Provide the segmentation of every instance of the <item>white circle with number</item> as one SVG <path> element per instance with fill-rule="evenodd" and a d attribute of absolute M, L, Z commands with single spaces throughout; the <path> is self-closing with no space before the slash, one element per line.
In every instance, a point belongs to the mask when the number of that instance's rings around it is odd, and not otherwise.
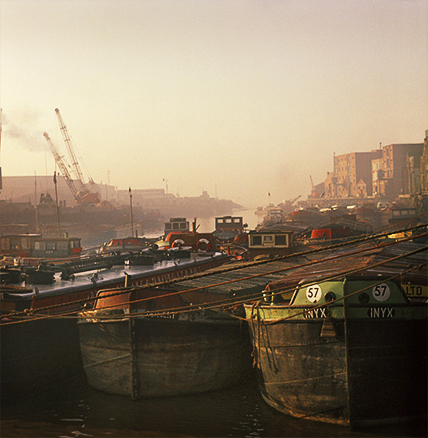
<path fill-rule="evenodd" d="M 318 285 L 310 285 L 312 286 L 308 286 L 306 290 L 306 296 L 309 301 L 313 303 L 316 303 L 321 298 L 322 292 L 321 287 Z"/>
<path fill-rule="evenodd" d="M 378 301 L 386 301 L 390 296 L 390 289 L 388 285 L 384 283 L 376 285 L 372 288 L 372 294 L 374 299 Z"/>

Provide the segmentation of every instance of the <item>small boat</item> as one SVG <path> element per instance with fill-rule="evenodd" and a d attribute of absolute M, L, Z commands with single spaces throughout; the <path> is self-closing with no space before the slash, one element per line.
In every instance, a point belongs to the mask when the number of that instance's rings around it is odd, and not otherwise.
<path fill-rule="evenodd" d="M 121 253 L 126 252 L 133 252 L 142 250 L 150 247 L 151 243 L 150 239 L 143 237 L 127 237 L 125 238 L 115 238 L 111 239 L 106 243 L 101 246 L 100 250 L 101 254 Z"/>
<path fill-rule="evenodd" d="M 87 259 L 87 265 L 82 260 L 61 265 L 38 267 L 27 267 L 27 274 L 23 276 L 20 270 L 12 268 L 6 268 L 1 272 L 2 278 L 8 274 L 8 285 L 0 285 L 1 298 L 0 302 L 1 318 L 0 328 L 1 336 L 1 393 L 2 401 L 44 389 L 54 382 L 83 373 L 78 336 L 76 313 L 84 307 L 91 308 L 98 291 L 106 288 L 152 284 L 161 284 L 172 280 L 197 274 L 225 263 L 230 259 L 227 255 L 219 253 L 204 255 L 170 250 L 168 251 L 152 251 L 156 260 L 150 265 L 127 264 L 132 253 L 115 256 L 100 256 Z M 37 280 L 39 274 L 49 276 L 54 279 L 46 284 Z"/>
<path fill-rule="evenodd" d="M 250 231 L 248 235 L 248 248 L 250 261 L 262 257 L 269 257 L 282 256 L 290 254 L 295 250 L 293 249 L 294 243 L 294 232 L 292 231 L 266 229 L 262 229 L 257 231 Z"/>
<path fill-rule="evenodd" d="M 189 221 L 186 220 L 186 218 L 176 217 L 178 218 L 170 218 L 170 220 L 169 221 L 164 223 L 164 236 L 166 236 L 171 232 L 189 232 L 190 230 Z"/>
<path fill-rule="evenodd" d="M 211 253 L 216 252 L 216 241 L 213 233 L 199 233 L 197 230 L 198 226 L 196 226 L 196 218 L 192 224 L 192 231 L 172 231 L 167 234 L 161 239 L 154 243 L 155 248 L 161 250 L 175 248 L 187 248 L 194 252 Z M 182 221 L 173 223 L 174 219 L 171 219 L 171 225 L 184 223 Z"/>
<path fill-rule="evenodd" d="M 243 220 L 243 218 L 238 216 L 224 216 L 220 217 L 215 217 L 215 230 L 212 232 L 219 244 L 232 243 L 236 237 L 241 236 L 246 236 L 246 232 L 245 234 L 244 231 L 248 226 Z"/>
<path fill-rule="evenodd" d="M 44 259 L 64 259 L 72 257 L 80 257 L 82 253 L 81 239 L 76 237 L 70 237 L 66 236 L 60 237 L 44 237 L 40 234 L 15 234 L 0 236 L 0 254 L 4 256 L 14 257 L 20 259 L 19 263 L 24 265 L 35 264 Z"/>
<path fill-rule="evenodd" d="M 324 221 L 324 216 L 322 212 L 317 208 L 313 207 L 309 207 L 305 209 L 300 209 L 292 211 L 288 216 L 288 219 L 295 222 L 300 222 L 312 225 L 312 226 L 316 226 L 320 223 Z"/>
<path fill-rule="evenodd" d="M 0 254 L 4 256 L 15 257 L 30 257 L 34 239 L 43 237 L 39 234 L 19 233 L 21 234 L 12 234 L 4 235 L 0 236 Z"/>
<path fill-rule="evenodd" d="M 295 247 L 296 251 L 304 251 L 305 249 L 325 247 L 368 236 L 373 233 L 373 228 L 367 221 L 357 220 L 350 216 L 347 218 L 340 217 L 327 222 L 321 223 L 316 227 L 303 233 L 295 239 Z"/>
<path fill-rule="evenodd" d="M 260 391 L 265 401 L 280 412 L 299 418 L 348 426 L 355 428 L 422 417 L 427 415 L 427 336 L 428 332 L 427 279 L 427 246 L 401 243 L 394 246 L 379 248 L 370 244 L 364 252 L 348 251 L 294 272 L 280 280 L 272 283 L 265 289 L 265 301 L 249 302 L 244 306 L 252 337 L 254 361 L 257 368 Z"/>

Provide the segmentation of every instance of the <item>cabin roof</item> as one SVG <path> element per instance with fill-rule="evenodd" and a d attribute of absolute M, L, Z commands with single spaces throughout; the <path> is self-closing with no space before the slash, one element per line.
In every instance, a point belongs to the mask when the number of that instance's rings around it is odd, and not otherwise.
<path fill-rule="evenodd" d="M 39 234 L 21 233 L 19 234 L 15 234 L 1 235 L 0 238 L 5 238 L 22 237 L 33 237 L 38 238 L 43 236 L 40 234 Z"/>

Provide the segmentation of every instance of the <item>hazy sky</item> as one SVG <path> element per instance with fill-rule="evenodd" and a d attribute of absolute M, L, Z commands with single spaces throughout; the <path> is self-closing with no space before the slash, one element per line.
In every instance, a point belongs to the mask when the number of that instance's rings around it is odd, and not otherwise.
<path fill-rule="evenodd" d="M 0 0 L 1 24 L 0 100 L 3 111 L 3 130 L 0 161 L 4 176 L 53 174 L 55 164 L 42 133 L 47 131 L 57 148 L 68 158 L 54 109 L 59 108 L 82 162 L 96 182 L 109 183 L 120 188 L 168 188 L 168 192 L 184 196 L 199 196 L 204 189 L 212 196 L 231 199 L 249 208 L 266 205 L 269 199 L 275 204 L 301 194 L 304 199 L 310 192 L 310 174 L 315 183 L 322 182 L 333 167 L 333 154 L 372 150 L 390 143 L 422 143 L 428 123 L 428 0 Z"/>

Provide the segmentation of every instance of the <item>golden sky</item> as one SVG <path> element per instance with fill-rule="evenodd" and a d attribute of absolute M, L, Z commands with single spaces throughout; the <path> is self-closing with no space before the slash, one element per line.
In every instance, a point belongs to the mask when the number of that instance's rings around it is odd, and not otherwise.
<path fill-rule="evenodd" d="M 0 69 L 0 99 L 3 110 L 3 130 L 0 163 L 4 176 L 53 174 L 55 164 L 42 134 L 46 131 L 59 150 L 66 154 L 54 109 L 59 108 L 80 157 L 92 178 L 99 183 L 109 182 L 119 188 L 165 188 L 181 196 L 199 196 L 204 189 L 212 196 L 231 199 L 249 208 L 265 205 L 269 200 L 275 204 L 300 194 L 304 199 L 310 192 L 310 174 L 315 183 L 322 182 L 333 167 L 333 154 L 372 150 L 390 143 L 422 143 L 428 123 L 428 2 L 423 0 L 24 0 L 1 0 Z"/>

